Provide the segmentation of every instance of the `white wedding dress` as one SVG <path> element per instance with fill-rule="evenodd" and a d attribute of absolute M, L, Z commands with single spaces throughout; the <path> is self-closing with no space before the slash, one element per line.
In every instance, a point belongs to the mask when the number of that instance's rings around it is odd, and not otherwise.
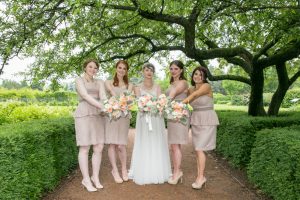
<path fill-rule="evenodd" d="M 141 185 L 148 184 L 161 184 L 168 181 L 168 180 L 171 175 L 171 167 L 165 125 L 163 117 L 145 114 L 138 112 L 137 116 L 136 125 L 136 129 L 133 152 L 132 154 L 130 170 L 129 171 L 129 178 L 133 180 L 137 184 Z M 154 96 L 157 96 L 155 90 L 156 86 L 151 92 L 141 88 L 140 91 L 141 95 L 148 93 Z"/>

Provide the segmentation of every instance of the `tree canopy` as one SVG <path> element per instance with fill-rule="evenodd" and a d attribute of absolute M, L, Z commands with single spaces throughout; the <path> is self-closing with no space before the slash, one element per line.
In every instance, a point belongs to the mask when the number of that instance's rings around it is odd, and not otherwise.
<path fill-rule="evenodd" d="M 252 0 L 177 0 L 173 1 L 157 0 L 148 1 L 136 0 L 125 0 L 121 1 L 111 0 L 94 1 L 88 0 L 49 0 L 23 0 L 17 1 L 7 0 L 0 3 L 2 11 L 0 30 L 1 37 L 0 54 L 2 61 L 1 73 L 6 63 L 11 57 L 21 54 L 38 58 L 31 68 L 32 75 L 38 79 L 49 78 L 55 81 L 69 74 L 81 72 L 81 62 L 87 57 L 98 57 L 104 71 L 110 71 L 116 59 L 127 59 L 132 67 L 131 73 L 135 74 L 142 64 L 154 56 L 167 57 L 170 51 L 178 50 L 184 53 L 189 60 L 209 68 L 209 60 L 218 59 L 220 68 L 234 68 L 234 70 L 217 70 L 221 73 L 209 74 L 209 80 L 234 80 L 250 85 L 251 89 L 249 108 L 249 115 L 262 115 L 266 113 L 263 107 L 264 70 L 271 67 L 276 71 L 278 85 L 267 114 L 277 114 L 283 98 L 287 90 L 297 79 L 300 75 L 299 57 L 300 51 L 300 0 L 272 0 L 268 1 Z"/>

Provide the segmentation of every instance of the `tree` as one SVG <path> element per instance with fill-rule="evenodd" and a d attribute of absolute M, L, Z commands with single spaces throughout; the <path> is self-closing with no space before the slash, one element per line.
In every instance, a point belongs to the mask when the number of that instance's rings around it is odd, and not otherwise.
<path fill-rule="evenodd" d="M 0 87 L 6 88 L 9 89 L 17 89 L 24 88 L 28 87 L 28 85 L 26 81 L 24 80 L 23 80 L 19 82 L 12 80 L 4 79 L 0 85 Z"/>
<path fill-rule="evenodd" d="M 238 74 L 223 73 L 218 75 L 209 73 L 209 79 L 213 81 L 220 80 L 231 80 L 250 85 L 251 89 L 248 113 L 253 116 L 266 114 L 263 104 L 264 70 L 268 68 L 276 68 L 278 86 L 268 111 L 269 115 L 276 115 L 286 91 L 297 79 L 300 75 L 300 66 L 294 66 L 293 74 L 289 74 L 286 68 L 286 64 L 296 62 L 300 53 L 300 6 L 298 0 L 272 0 L 268 1 L 250 0 L 185 0 L 167 1 L 161 0 L 145 1 L 137 0 L 111 1 L 107 0 L 97 1 L 84 0 L 50 1 L 46 0 L 34 1 L 22 0 L 18 1 L 4 1 L 4 14 L 1 18 L 1 43 L 0 47 L 3 66 L 9 58 L 22 53 L 26 55 L 35 56 L 37 60 L 32 67 L 32 74 L 39 79 L 50 77 L 55 80 L 74 72 L 78 74 L 81 70 L 79 63 L 86 57 L 96 57 L 100 60 L 105 71 L 111 70 L 113 59 L 128 59 L 132 66 L 137 66 L 130 73 L 134 73 L 140 69 L 141 64 L 156 55 L 167 56 L 169 51 L 180 50 L 190 59 L 204 66 L 209 68 L 209 60 L 218 58 L 222 68 L 226 66 L 237 68 Z"/>

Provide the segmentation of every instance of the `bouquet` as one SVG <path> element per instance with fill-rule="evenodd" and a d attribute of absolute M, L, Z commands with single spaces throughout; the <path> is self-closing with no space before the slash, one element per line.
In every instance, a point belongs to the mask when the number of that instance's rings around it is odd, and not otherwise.
<path fill-rule="evenodd" d="M 189 114 L 189 110 L 188 105 L 180 102 L 175 101 L 171 101 L 166 107 L 165 111 L 165 115 L 167 119 L 174 121 L 178 121 L 186 125 L 188 121 Z"/>
<path fill-rule="evenodd" d="M 104 112 L 109 116 L 110 120 L 115 119 L 119 119 L 117 118 L 121 117 L 122 113 L 119 102 L 117 98 L 118 97 L 112 96 L 110 99 L 106 100 L 103 102 L 104 106 L 103 112 Z"/>
<path fill-rule="evenodd" d="M 134 96 L 132 92 L 129 92 L 127 91 L 118 96 L 113 96 L 109 99 L 104 101 L 104 109 L 103 111 L 109 116 L 110 120 L 115 119 L 117 119 L 121 117 L 125 117 L 129 115 L 130 115 L 130 111 L 129 111 L 134 103 Z"/>
<path fill-rule="evenodd" d="M 139 97 L 137 102 L 138 108 L 139 111 L 146 114 L 157 114 L 158 112 L 158 110 L 156 104 L 156 98 L 151 95 L 147 94 L 146 94 Z"/>
<path fill-rule="evenodd" d="M 167 98 L 165 94 L 161 94 L 157 99 L 156 103 L 156 107 L 160 116 L 162 116 L 164 114 L 165 110 L 166 109 L 169 102 L 170 101 L 168 97 Z"/>
<path fill-rule="evenodd" d="M 122 94 L 122 96 L 123 94 L 126 99 L 127 105 L 128 110 L 131 110 L 134 105 L 135 101 L 135 96 L 133 92 L 132 92 L 127 91 Z"/>

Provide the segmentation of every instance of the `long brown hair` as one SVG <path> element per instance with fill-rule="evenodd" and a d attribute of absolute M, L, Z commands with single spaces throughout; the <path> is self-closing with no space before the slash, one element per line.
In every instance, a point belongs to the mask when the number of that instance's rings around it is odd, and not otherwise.
<path fill-rule="evenodd" d="M 128 78 L 128 74 L 129 66 L 127 62 L 128 61 L 123 60 L 119 60 L 116 64 L 115 67 L 117 70 L 118 65 L 122 63 L 123 64 L 126 66 L 127 71 L 128 72 L 124 75 L 123 80 L 125 84 L 127 88 L 128 86 L 128 82 L 129 84 Z M 117 73 L 115 73 L 113 81 L 113 86 L 118 87 L 119 85 L 119 79 L 118 81 Z"/>
<path fill-rule="evenodd" d="M 170 67 L 173 65 L 175 65 L 181 69 L 182 69 L 182 71 L 180 75 L 179 80 L 186 80 L 184 73 L 184 64 L 179 60 L 175 60 L 171 62 L 169 66 Z M 170 83 L 171 85 L 174 81 L 174 79 L 171 75 Z"/>
<path fill-rule="evenodd" d="M 192 73 L 191 80 L 191 85 L 194 86 L 196 85 L 193 79 L 193 77 L 196 71 L 199 71 L 201 75 L 202 79 L 204 83 L 208 83 L 207 78 L 207 72 L 208 72 L 206 68 L 202 66 L 199 66 L 195 68 Z"/>

